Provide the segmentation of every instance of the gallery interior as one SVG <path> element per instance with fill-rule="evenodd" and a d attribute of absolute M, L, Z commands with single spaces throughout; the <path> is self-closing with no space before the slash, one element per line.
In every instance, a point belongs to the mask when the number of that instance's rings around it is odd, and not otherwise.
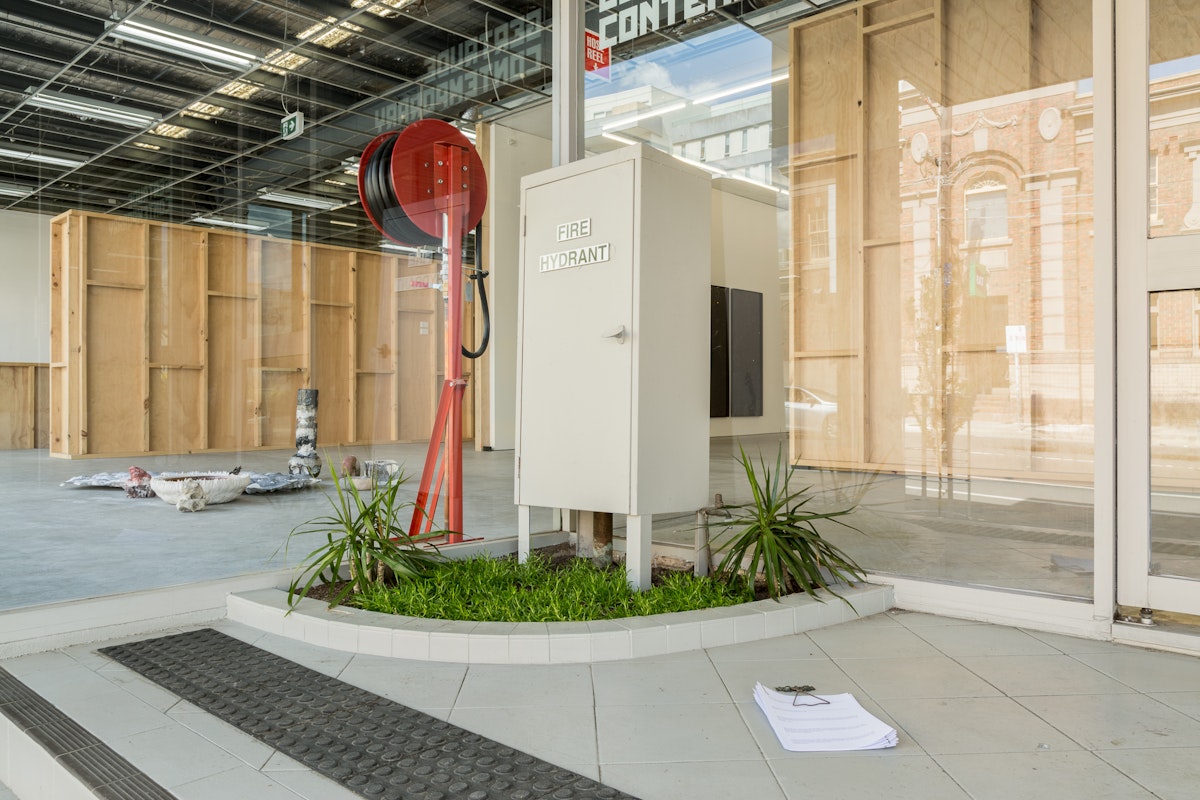
<path fill-rule="evenodd" d="M 1200 653 L 1200 259 L 1200 1 L 771 0 L 585 3 L 569 15 L 584 36 L 566 42 L 547 0 L 31 0 L 5 8 L 0 41 L 0 465 L 11 488 L 5 527 L 31 535 L 65 520 L 108 530 L 114 563 L 130 561 L 131 532 L 256 528 L 263 538 L 239 569 L 260 570 L 284 533 L 320 505 L 319 492 L 250 497 L 191 517 L 64 482 L 90 473 L 231 468 L 284 472 L 297 444 L 297 396 L 317 390 L 317 448 L 329 468 L 349 453 L 420 472 L 451 361 L 441 332 L 461 302 L 463 350 L 487 349 L 461 360 L 465 535 L 515 541 L 518 526 L 577 531 L 585 513 L 613 511 L 619 540 L 640 512 L 513 500 L 524 435 L 553 415 L 563 484 L 581 485 L 611 442 L 609 421 L 630 390 L 604 376 L 591 345 L 568 340 L 590 315 L 590 298 L 549 297 L 529 308 L 521 277 L 530 228 L 603 218 L 574 200 L 625 214 L 647 243 L 643 273 L 685 275 L 644 296 L 633 332 L 690 327 L 680 353 L 636 374 L 635 389 L 665 421 L 701 413 L 709 447 L 700 501 L 646 514 L 654 545 L 690 552 L 696 512 L 718 494 L 741 503 L 734 456 L 743 443 L 772 463 L 777 452 L 822 504 L 853 507 L 854 531 L 831 533 L 904 608 Z M 465 232 L 454 298 L 443 240 L 404 241 L 381 232 L 362 200 L 364 150 L 378 137 L 430 118 L 452 126 L 477 150 L 488 192 L 478 225 Z M 575 162 L 615 163 L 631 152 L 703 178 L 699 193 L 575 197 L 530 217 L 537 174 Z M 213 535 L 179 560 L 212 561 L 212 572 L 158 567 L 149 583 L 222 578 L 218 548 L 244 546 Z M 685 351 L 705 359 L 694 380 L 669 377 Z M 659 476 L 698 465 L 678 453 L 655 466 Z M 553 360 L 552 374 L 524 380 L 535 353 Z M 568 82 L 555 79 L 559 48 L 575 57 Z"/>

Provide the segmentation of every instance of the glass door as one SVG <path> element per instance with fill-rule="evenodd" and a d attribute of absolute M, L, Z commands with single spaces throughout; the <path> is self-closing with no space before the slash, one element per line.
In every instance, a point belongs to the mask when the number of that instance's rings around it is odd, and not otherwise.
<path fill-rule="evenodd" d="M 1121 606 L 1200 615 L 1200 0 L 1150 0 L 1146 3 L 1116 3 L 1117 203 L 1117 484 L 1120 489 L 1117 505 L 1117 601 Z"/>

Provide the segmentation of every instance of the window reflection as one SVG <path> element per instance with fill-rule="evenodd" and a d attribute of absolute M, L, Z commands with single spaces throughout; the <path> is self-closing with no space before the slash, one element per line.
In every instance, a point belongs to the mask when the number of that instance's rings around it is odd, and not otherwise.
<path fill-rule="evenodd" d="M 1001 5 L 954 1 L 905 0 L 889 4 L 861 4 L 795 25 L 792 42 L 793 125 L 788 170 L 793 205 L 788 419 L 792 458 L 831 486 L 857 472 L 862 488 L 858 524 L 872 535 L 845 544 L 875 570 L 1083 596 L 1091 591 L 1092 509 L 1093 372 L 1090 4 L 1080 0 L 1035 0 Z M 821 408 L 836 408 L 837 425 L 826 431 L 815 420 Z M 822 390 L 827 404 L 805 405 L 800 391 Z"/>

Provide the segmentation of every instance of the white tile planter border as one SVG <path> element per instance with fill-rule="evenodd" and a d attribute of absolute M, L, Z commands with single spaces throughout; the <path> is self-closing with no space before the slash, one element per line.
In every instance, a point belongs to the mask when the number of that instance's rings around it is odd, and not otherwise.
<path fill-rule="evenodd" d="M 764 600 L 731 607 L 593 622 L 509 623 L 444 621 L 398 616 L 343 607 L 329 608 L 323 601 L 304 599 L 289 614 L 286 590 L 260 589 L 228 595 L 227 618 L 272 633 L 347 652 L 408 659 L 481 664 L 543 664 L 599 662 L 660 655 L 790 635 L 886 611 L 894 606 L 892 587 L 864 584 L 840 592 L 855 608 L 825 592 L 823 603 L 810 595 L 791 595 L 778 601 Z"/>

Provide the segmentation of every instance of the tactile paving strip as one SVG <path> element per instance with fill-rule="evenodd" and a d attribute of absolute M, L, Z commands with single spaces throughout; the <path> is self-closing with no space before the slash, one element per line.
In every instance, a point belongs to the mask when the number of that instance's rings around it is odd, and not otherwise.
<path fill-rule="evenodd" d="M 4 669 L 0 668 L 0 711 L 21 731 L 36 742 L 97 797 L 106 800 L 176 800 L 174 795 L 151 779 L 85 729 Z"/>
<path fill-rule="evenodd" d="M 263 742 L 364 797 L 391 800 L 592 800 L 634 800 L 631 796 L 451 724 L 317 672 L 211 629 L 201 630 L 100 649 L 102 653 Z"/>

